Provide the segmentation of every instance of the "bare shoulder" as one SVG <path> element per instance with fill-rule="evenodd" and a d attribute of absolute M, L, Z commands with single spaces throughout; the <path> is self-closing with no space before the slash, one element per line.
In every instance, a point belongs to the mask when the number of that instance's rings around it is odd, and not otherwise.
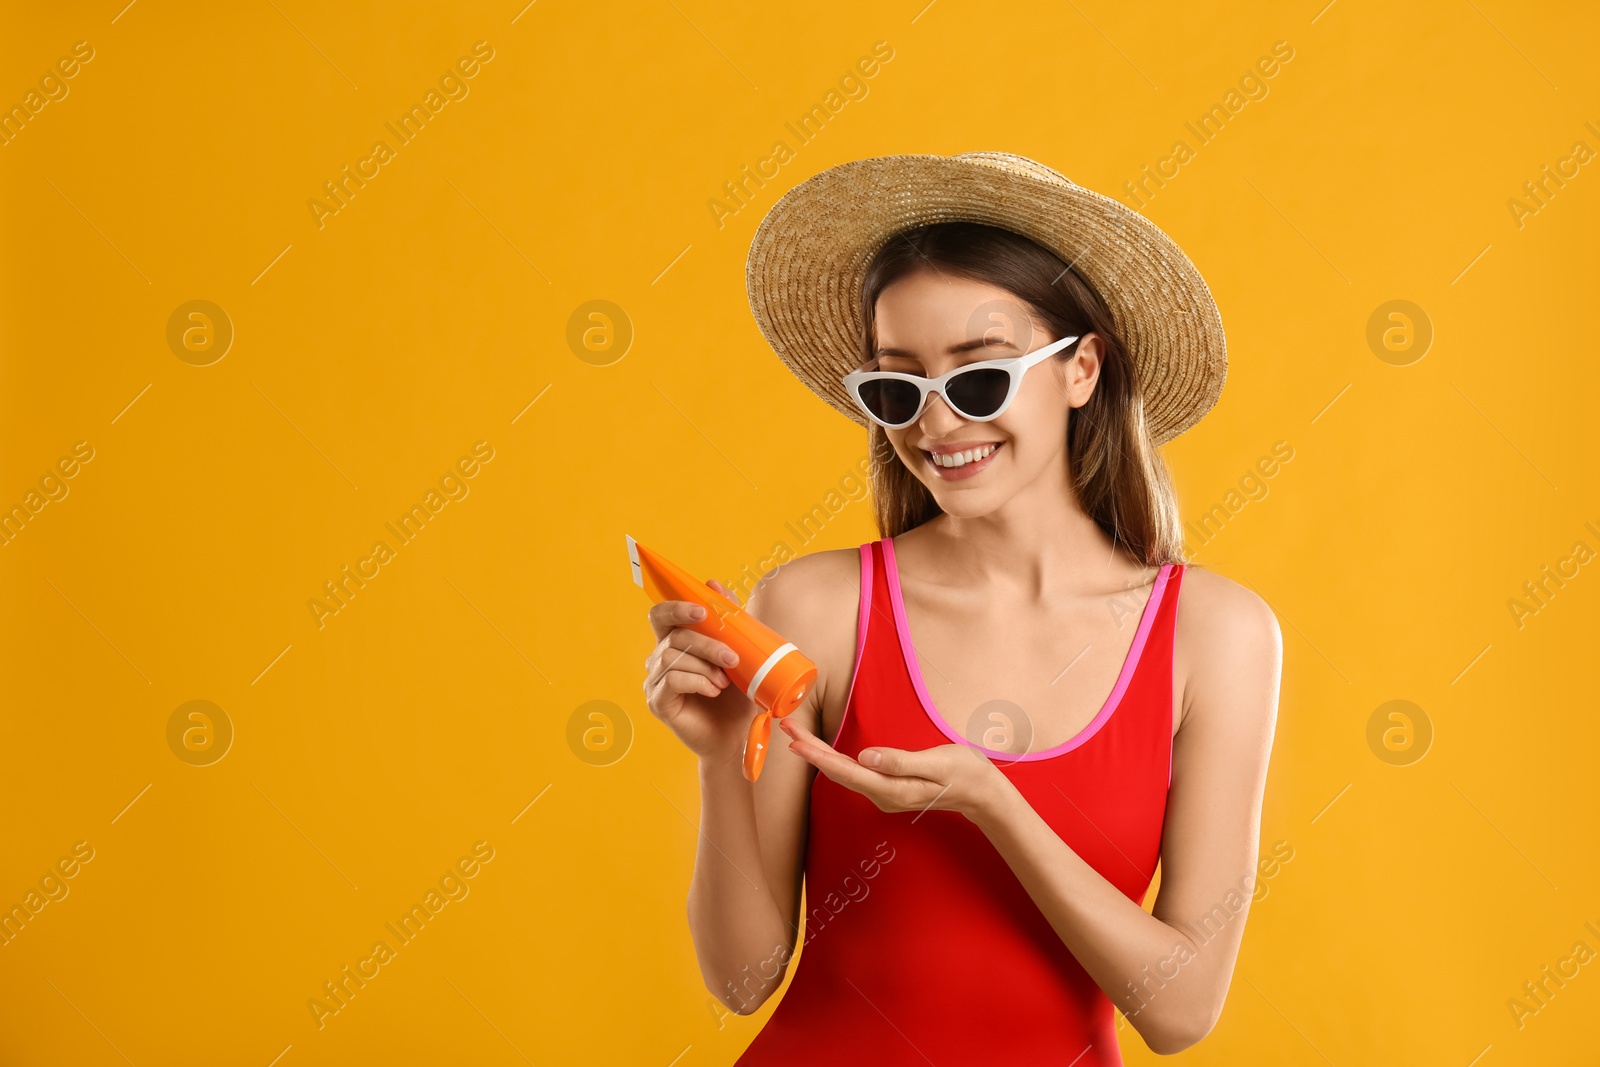
<path fill-rule="evenodd" d="M 1190 644 L 1209 638 L 1229 643 L 1261 637 L 1278 630 L 1276 617 L 1265 601 L 1251 589 L 1208 568 L 1192 563 L 1186 566 L 1183 575 L 1177 621 L 1181 633 L 1186 627 L 1196 637 Z"/>
<path fill-rule="evenodd" d="M 860 555 L 856 547 L 820 550 L 787 560 L 763 574 L 750 593 L 750 609 L 770 625 L 762 610 L 800 622 L 798 615 L 811 615 L 810 608 L 835 604 L 844 598 L 853 604 L 859 593 L 860 577 Z"/>
<path fill-rule="evenodd" d="M 1265 600 L 1246 586 L 1199 565 L 1189 564 L 1183 574 L 1175 625 L 1174 664 L 1181 696 L 1177 706 L 1183 710 L 1180 730 L 1197 707 L 1215 708 L 1262 706 L 1259 700 L 1241 699 L 1241 686 L 1260 692 L 1264 686 L 1270 689 L 1274 706 L 1281 667 L 1282 637 L 1277 617 Z"/>
<path fill-rule="evenodd" d="M 764 574 L 750 593 L 748 605 L 751 614 L 793 643 L 818 665 L 819 678 L 815 690 L 821 703 L 829 698 L 830 682 L 851 668 L 854 658 L 861 579 L 860 553 L 858 547 L 819 550 L 784 562 Z"/>

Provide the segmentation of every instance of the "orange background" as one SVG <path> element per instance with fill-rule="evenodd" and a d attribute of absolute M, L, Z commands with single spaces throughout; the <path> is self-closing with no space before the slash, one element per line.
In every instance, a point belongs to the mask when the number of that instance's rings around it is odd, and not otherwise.
<path fill-rule="evenodd" d="M 1189 252 L 1214 288 L 1229 335 L 1230 377 L 1215 412 L 1167 449 L 1197 558 L 1267 598 L 1286 636 L 1282 707 L 1261 839 L 1293 849 L 1252 911 L 1227 1009 L 1212 1036 L 1179 1057 L 1197 1063 L 1576 1063 L 1600 1006 L 1600 967 L 1584 965 L 1520 1026 L 1507 1003 L 1582 943 L 1599 951 L 1592 686 L 1600 515 L 1593 458 L 1597 105 L 1594 12 L 1578 4 L 1288 5 L 861 3 L 792 6 L 725 3 L 318 5 L 295 0 L 229 5 L 109 1 L 13 11 L 0 38 L 0 104 L 42 101 L 0 149 L 4 209 L 0 507 L 36 505 L 0 545 L 6 691 L 2 905 L 61 890 L 0 949 L 0 1063 L 731 1063 L 766 1018 L 721 1015 L 698 975 L 684 911 L 699 804 L 693 759 L 643 706 L 647 600 L 628 579 L 625 532 L 707 578 L 877 536 L 852 474 L 866 436 L 803 389 L 765 348 L 744 299 L 744 256 L 760 216 L 792 184 L 841 160 L 900 152 L 1018 151 L 1112 196 L 1190 143 L 1142 209 Z M 439 913 L 334 1015 L 307 1006 L 434 888 Z M 1369 721 L 1391 700 L 1409 701 L 1432 743 L 1369 742 Z M 307 207 L 382 139 L 394 150 L 333 213 Z M 371 577 L 335 614 L 308 607 L 349 564 Z M 438 88 L 437 111 L 407 144 L 386 128 Z M 610 749 L 584 748 L 590 701 L 614 704 Z M 723 186 L 791 146 L 740 206 Z M 219 308 L 234 337 L 217 360 L 222 319 L 168 321 L 196 299 Z M 1186 124 L 1232 103 L 1224 129 L 1202 145 Z M 785 124 L 832 104 L 823 128 L 802 145 Z M 481 40 L 493 54 L 466 79 L 441 81 Z M 416 504 L 429 520 L 408 544 L 387 529 Z M 46 78 L 81 40 L 93 53 L 67 80 Z M 1534 202 L 1523 189 L 1550 165 L 1569 176 Z M 1249 76 L 1279 41 L 1293 52 L 1268 79 Z M 880 41 L 891 54 L 868 78 L 846 78 Z M 818 504 L 832 514 L 803 541 L 794 529 Z M 190 700 L 215 706 L 207 721 L 173 717 Z M 1128 1062 L 1156 1060 L 1124 1026 Z M 1540 604 L 1525 589 L 1565 565 Z M 50 477 L 80 441 L 93 457 Z M 381 538 L 393 558 L 362 565 Z"/>

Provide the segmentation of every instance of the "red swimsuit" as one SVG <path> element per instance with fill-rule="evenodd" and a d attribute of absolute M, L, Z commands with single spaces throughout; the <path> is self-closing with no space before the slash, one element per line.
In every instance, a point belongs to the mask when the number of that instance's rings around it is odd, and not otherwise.
<path fill-rule="evenodd" d="M 744 1067 L 986 1064 L 1121 1067 L 1112 1003 L 1077 962 L 985 835 L 963 815 L 949 811 L 884 813 L 872 801 L 818 773 L 811 788 L 805 874 L 807 917 L 793 981 L 771 1018 L 737 1062 Z M 1142 904 L 1157 865 L 1171 772 L 1173 631 L 1183 565 L 1161 567 L 1115 687 L 1100 712 L 1078 735 L 1056 747 L 1020 756 L 984 748 L 1031 805 L 1073 850 L 1130 899 Z M 923 684 L 908 630 L 891 538 L 861 545 L 862 583 L 855 671 L 835 749 L 851 757 L 873 744 L 915 750 L 966 740 L 940 716 Z"/>

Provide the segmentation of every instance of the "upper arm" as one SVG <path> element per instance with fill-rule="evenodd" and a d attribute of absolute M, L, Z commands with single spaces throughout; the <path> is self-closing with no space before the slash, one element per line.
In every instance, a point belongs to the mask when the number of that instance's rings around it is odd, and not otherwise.
<path fill-rule="evenodd" d="M 841 677 L 847 682 L 854 655 L 859 576 L 858 551 L 852 548 L 812 553 L 784 563 L 765 575 L 750 594 L 748 612 L 789 641 L 817 664 L 818 678 L 799 707 L 790 713 L 817 735 L 823 735 L 821 709 L 830 697 L 837 697 Z M 758 838 L 766 877 L 788 928 L 798 936 L 811 785 L 816 769 L 812 764 L 788 751 L 789 737 L 784 731 L 774 727 L 762 773 L 753 786 Z"/>
<path fill-rule="evenodd" d="M 1194 568 L 1185 573 L 1178 617 L 1178 642 L 1184 646 L 1183 722 L 1173 742 L 1173 762 L 1161 856 L 1162 881 L 1152 915 L 1185 933 L 1197 952 L 1193 965 L 1209 975 L 1214 991 L 1208 1028 L 1220 1013 L 1239 950 L 1257 872 L 1259 826 L 1278 703 L 1282 653 L 1281 633 L 1271 609 L 1253 592 L 1210 572 Z"/>

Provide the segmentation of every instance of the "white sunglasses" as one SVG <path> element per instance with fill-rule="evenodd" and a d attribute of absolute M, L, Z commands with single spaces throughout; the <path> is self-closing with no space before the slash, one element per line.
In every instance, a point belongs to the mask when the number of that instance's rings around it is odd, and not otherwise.
<path fill-rule="evenodd" d="M 1011 404 L 1025 371 L 1080 339 L 1077 335 L 1065 337 L 1025 355 L 967 364 L 936 378 L 863 368 L 877 365 L 877 358 L 841 378 L 852 400 L 873 420 L 886 428 L 897 429 L 909 425 L 920 416 L 931 393 L 937 392 L 956 413 L 969 421 L 984 422 L 997 418 Z"/>

